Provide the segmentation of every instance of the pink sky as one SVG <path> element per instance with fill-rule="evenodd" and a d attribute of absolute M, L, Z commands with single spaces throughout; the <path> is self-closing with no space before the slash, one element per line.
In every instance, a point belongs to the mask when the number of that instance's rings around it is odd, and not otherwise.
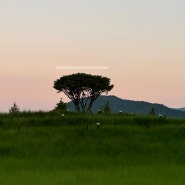
<path fill-rule="evenodd" d="M 185 26 L 185 13 L 183 9 L 185 2 L 178 0 L 173 2 L 165 1 L 162 3 L 158 1 L 147 3 L 144 0 L 139 2 L 135 0 L 135 6 L 129 1 L 112 0 L 108 1 L 94 1 L 90 5 L 81 0 L 76 4 L 74 0 L 70 0 L 70 2 L 63 2 L 55 0 L 51 2 L 42 0 L 27 2 L 20 0 L 14 1 L 9 0 L 0 2 L 0 19 L 1 23 L 0 28 L 0 82 L 1 86 L 0 95 L 0 112 L 8 110 L 15 101 L 22 110 L 40 110 L 38 109 L 48 110 L 52 109 L 62 96 L 66 102 L 68 100 L 64 94 L 57 94 L 53 87 L 53 81 L 62 76 L 78 72 L 82 72 L 101 75 L 111 78 L 112 82 L 116 87 L 109 93 L 125 99 L 140 100 L 164 104 L 170 107 L 185 107 Z M 109 69 L 95 70 L 62 70 L 56 69 L 56 66 L 80 66 L 84 67 L 93 66 L 107 66 Z"/>

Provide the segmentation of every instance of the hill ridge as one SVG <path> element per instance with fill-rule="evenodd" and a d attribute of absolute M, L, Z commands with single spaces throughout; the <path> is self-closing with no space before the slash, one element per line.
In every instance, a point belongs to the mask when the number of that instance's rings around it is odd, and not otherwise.
<path fill-rule="evenodd" d="M 185 111 L 184 111 L 177 109 L 170 108 L 162 104 L 156 103 L 152 103 L 144 101 L 130 100 L 120 98 L 114 95 L 104 96 L 106 95 L 101 95 L 94 103 L 92 108 L 92 112 L 94 113 L 98 112 L 98 109 L 102 109 L 106 102 L 108 101 L 110 105 L 111 109 L 113 113 L 119 112 L 121 110 L 124 112 L 130 113 L 139 114 L 145 115 L 149 113 L 152 108 L 154 108 L 156 115 L 161 114 L 162 114 L 169 117 L 185 117 Z M 70 111 L 75 111 L 73 103 L 71 101 L 67 103 L 67 106 Z"/>

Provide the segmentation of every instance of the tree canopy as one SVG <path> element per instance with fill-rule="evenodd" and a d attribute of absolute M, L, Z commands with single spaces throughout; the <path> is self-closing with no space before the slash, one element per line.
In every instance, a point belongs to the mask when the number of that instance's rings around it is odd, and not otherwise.
<path fill-rule="evenodd" d="M 115 86 L 110 84 L 110 79 L 106 77 L 101 76 L 82 73 L 78 73 L 74 74 L 68 75 L 63 76 L 55 81 L 54 82 L 54 86 L 53 86 L 57 91 L 58 89 L 58 93 L 62 92 L 66 94 L 68 97 L 74 104 L 76 111 L 78 112 L 82 111 L 83 112 L 87 111 L 91 111 L 92 106 L 94 101 L 103 93 L 107 93 Z"/>

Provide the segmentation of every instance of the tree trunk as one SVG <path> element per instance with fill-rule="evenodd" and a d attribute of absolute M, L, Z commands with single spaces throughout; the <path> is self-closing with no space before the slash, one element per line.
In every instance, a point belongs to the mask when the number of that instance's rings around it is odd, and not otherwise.
<path fill-rule="evenodd" d="M 76 112 L 80 112 L 80 110 L 79 103 L 73 101 L 75 108 Z"/>
<path fill-rule="evenodd" d="M 94 100 L 91 100 L 88 107 L 87 112 L 90 112 L 91 114 L 91 110 Z"/>

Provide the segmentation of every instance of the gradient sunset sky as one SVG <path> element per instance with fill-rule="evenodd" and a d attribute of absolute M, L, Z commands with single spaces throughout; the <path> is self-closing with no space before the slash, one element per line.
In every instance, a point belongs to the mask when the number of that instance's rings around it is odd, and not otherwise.
<path fill-rule="evenodd" d="M 88 0 L 32 0 L 28 1 L 22 0 L 0 0 L 0 82 L 1 86 L 0 91 L 0 112 L 8 111 L 14 101 L 23 110 L 49 110 L 53 109 L 62 96 L 66 102 L 68 100 L 64 94 L 57 94 L 55 89 L 53 89 L 53 82 L 61 76 L 73 73 L 82 72 L 101 75 L 109 77 L 115 86 L 109 94 L 118 96 L 124 99 L 140 100 L 147 101 L 154 103 L 161 103 L 170 107 L 185 107 L 185 0 Z M 90 66 L 105 67 L 109 69 L 78 69 L 73 70 L 65 69 L 57 69 L 56 66 L 77 66 L 86 67 Z"/>

